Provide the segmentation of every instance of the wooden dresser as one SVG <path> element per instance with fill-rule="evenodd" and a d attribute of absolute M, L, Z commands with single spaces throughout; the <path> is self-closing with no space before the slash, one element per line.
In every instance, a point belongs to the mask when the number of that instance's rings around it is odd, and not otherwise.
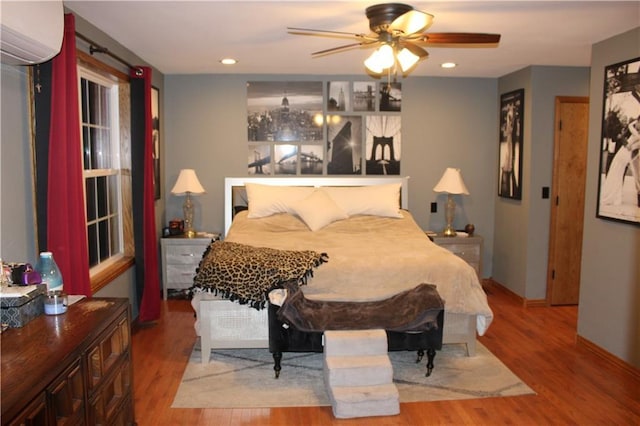
<path fill-rule="evenodd" d="M 135 425 L 132 390 L 131 335 L 131 313 L 128 299 L 114 298 L 86 298 L 70 306 L 65 314 L 54 316 L 41 315 L 21 328 L 9 329 L 1 334 L 1 425 L 52 425 L 59 424 L 80 425 Z"/>

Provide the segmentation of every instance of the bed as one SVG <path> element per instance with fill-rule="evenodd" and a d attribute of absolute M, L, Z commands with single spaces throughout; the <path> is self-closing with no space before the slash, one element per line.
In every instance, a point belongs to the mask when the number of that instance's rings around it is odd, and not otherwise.
<path fill-rule="evenodd" d="M 328 261 L 314 268 L 302 289 L 305 297 L 316 301 L 362 302 L 383 300 L 424 283 L 434 284 L 445 303 L 442 343 L 447 344 L 465 344 L 469 357 L 475 354 L 476 333 L 483 335 L 494 318 L 474 269 L 461 259 L 430 241 L 417 224 L 408 210 L 408 178 L 391 177 L 369 178 L 225 178 L 225 242 L 281 250 L 322 252 L 328 256 Z M 227 300 L 214 292 L 202 291 L 204 286 L 200 285 L 193 295 L 192 304 L 196 312 L 196 330 L 201 339 L 203 355 L 216 348 L 270 347 L 269 309 L 259 309 Z M 203 356 L 203 362 L 209 362 L 209 356 Z M 273 310 L 274 303 L 267 304 Z"/>

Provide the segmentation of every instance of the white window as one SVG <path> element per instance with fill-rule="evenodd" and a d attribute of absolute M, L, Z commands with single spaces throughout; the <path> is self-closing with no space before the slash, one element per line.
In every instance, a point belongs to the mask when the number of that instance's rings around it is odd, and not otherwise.
<path fill-rule="evenodd" d="M 120 157 L 120 133 L 118 80 L 109 78 L 79 65 L 78 71 L 81 118 L 81 145 L 83 161 L 83 175 L 85 195 L 86 229 L 88 245 L 90 274 L 92 278 L 122 258 L 124 254 L 122 178 L 122 167 Z"/>

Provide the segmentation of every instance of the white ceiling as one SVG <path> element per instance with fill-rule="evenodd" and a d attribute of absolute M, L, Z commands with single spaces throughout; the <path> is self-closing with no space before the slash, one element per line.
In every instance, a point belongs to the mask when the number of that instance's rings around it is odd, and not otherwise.
<path fill-rule="evenodd" d="M 66 7 L 104 32 L 165 74 L 193 74 L 200 73 L 356 75 L 365 73 L 363 62 L 372 50 L 358 49 L 316 58 L 311 57 L 311 52 L 346 44 L 349 40 L 288 34 L 287 26 L 359 33 L 369 33 L 365 7 L 385 1 L 208 1 L 63 1 Z M 467 1 L 405 2 L 415 8 L 435 15 L 431 32 L 485 32 L 502 34 L 501 43 L 495 48 L 429 48 L 430 57 L 419 64 L 412 74 L 420 76 L 499 77 L 530 65 L 586 66 L 590 64 L 591 45 L 640 25 L 640 1 L 550 1 Z M 224 66 L 218 60 L 231 56 L 240 62 L 232 67 Z M 447 60 L 460 64 L 453 70 L 442 70 L 439 65 Z"/>

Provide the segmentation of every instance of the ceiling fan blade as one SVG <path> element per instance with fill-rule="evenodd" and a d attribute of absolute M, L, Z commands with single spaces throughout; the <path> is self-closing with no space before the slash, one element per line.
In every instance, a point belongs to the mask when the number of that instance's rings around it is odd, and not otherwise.
<path fill-rule="evenodd" d="M 411 41 L 435 46 L 440 45 L 471 44 L 497 44 L 500 40 L 500 34 L 478 33 L 428 33 L 424 34 L 420 34 L 418 38 L 411 38 Z"/>
<path fill-rule="evenodd" d="M 344 38 L 367 39 L 371 39 L 371 37 L 361 33 L 353 33 L 337 31 L 315 29 L 301 28 L 291 27 L 287 27 L 288 32 L 291 34 L 300 35 L 318 36 L 331 37 Z"/>
<path fill-rule="evenodd" d="M 412 53 L 420 58 L 423 58 L 428 56 L 428 52 L 424 49 L 414 44 L 409 42 L 404 42 L 406 43 L 401 43 L 401 46 L 407 49 Z"/>
<path fill-rule="evenodd" d="M 320 56 L 329 54 L 333 53 L 337 53 L 346 50 L 352 49 L 358 47 L 366 46 L 378 43 L 377 39 L 376 41 L 363 42 L 357 43 L 353 43 L 332 48 L 314 52 L 313 51 L 312 56 Z"/>
<path fill-rule="evenodd" d="M 411 10 L 395 18 L 389 26 L 388 31 L 393 34 L 399 33 L 407 35 L 422 32 L 429 28 L 432 24 L 433 20 L 433 15 L 416 10 Z"/>

